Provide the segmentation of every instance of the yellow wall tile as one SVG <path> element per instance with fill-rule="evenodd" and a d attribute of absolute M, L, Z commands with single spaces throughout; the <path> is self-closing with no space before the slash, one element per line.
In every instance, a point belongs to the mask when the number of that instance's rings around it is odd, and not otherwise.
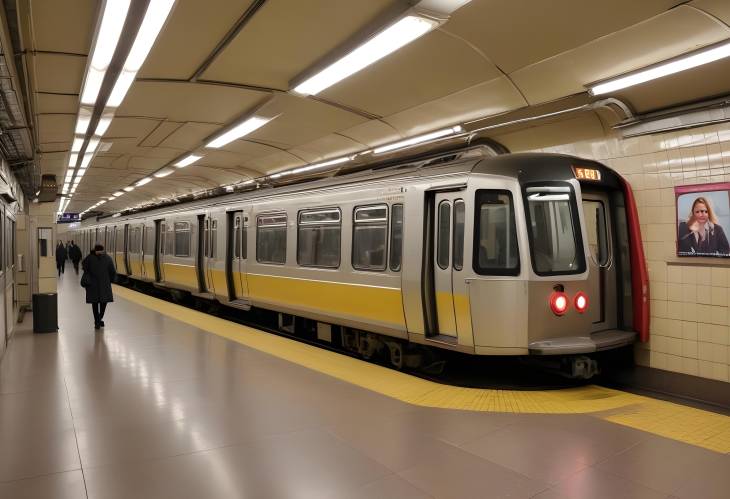
<path fill-rule="evenodd" d="M 712 304 L 712 287 L 707 285 L 697 285 L 696 303 L 707 304 Z"/>
<path fill-rule="evenodd" d="M 683 357 L 694 358 L 698 358 L 698 342 L 689 340 L 682 340 L 681 354 Z"/>
<path fill-rule="evenodd" d="M 682 321 L 682 338 L 686 340 L 690 340 L 697 341 L 698 339 L 698 325 L 696 322 Z"/>
<path fill-rule="evenodd" d="M 727 288 L 714 286 L 712 288 L 712 304 L 715 305 L 727 306 L 728 296 Z"/>

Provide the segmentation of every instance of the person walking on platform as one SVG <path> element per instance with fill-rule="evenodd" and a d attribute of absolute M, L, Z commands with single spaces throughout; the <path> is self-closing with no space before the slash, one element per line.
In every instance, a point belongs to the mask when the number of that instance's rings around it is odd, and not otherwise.
<path fill-rule="evenodd" d="M 111 258 L 105 253 L 104 248 L 101 244 L 96 244 L 90 254 L 86 256 L 82 262 L 82 266 L 84 273 L 81 280 L 81 284 L 86 290 L 86 302 L 91 304 L 94 318 L 94 323 L 95 329 L 99 329 L 105 326 L 103 319 L 107 304 L 113 301 L 113 296 L 111 284 L 114 280 L 116 276 L 114 264 Z"/>
<path fill-rule="evenodd" d="M 82 254 L 80 249 L 72 240 L 69 245 L 68 254 L 69 252 L 69 257 L 73 264 L 76 275 L 79 271 L 79 264 L 82 258 Z"/>
<path fill-rule="evenodd" d="M 56 248 L 56 260 L 59 278 L 64 272 L 65 270 L 65 265 L 67 257 L 67 252 L 65 247 L 62 241 L 59 242 Z"/>

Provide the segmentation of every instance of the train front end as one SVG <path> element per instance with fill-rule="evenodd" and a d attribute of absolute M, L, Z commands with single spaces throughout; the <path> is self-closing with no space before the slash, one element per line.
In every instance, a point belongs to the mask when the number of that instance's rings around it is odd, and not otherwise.
<path fill-rule="evenodd" d="M 508 211 L 498 197 L 476 205 L 474 259 L 476 270 L 489 268 L 490 261 L 500 260 L 502 269 L 508 255 L 514 255 L 511 276 L 485 276 L 470 283 L 469 290 L 476 353 L 527 355 L 553 360 L 558 359 L 571 376 L 588 378 L 597 373 L 597 366 L 592 354 L 648 340 L 648 282 L 635 204 L 630 188 L 617 173 L 598 163 L 562 155 L 515 155 L 500 160 L 488 169 L 504 174 L 512 172 L 516 182 L 512 196 L 514 200 Z"/>

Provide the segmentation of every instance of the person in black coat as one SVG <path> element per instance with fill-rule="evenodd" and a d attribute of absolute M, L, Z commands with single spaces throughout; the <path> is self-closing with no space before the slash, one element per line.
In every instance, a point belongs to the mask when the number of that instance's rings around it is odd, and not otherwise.
<path fill-rule="evenodd" d="M 115 267 L 113 261 L 104 251 L 104 247 L 100 244 L 96 244 L 92 252 L 83 259 L 82 266 L 84 273 L 82 280 L 82 284 L 86 289 L 86 302 L 91 304 L 94 317 L 95 330 L 105 326 L 103 319 L 107 304 L 113 301 L 113 296 L 111 284 L 115 279 L 116 275 Z"/>
<path fill-rule="evenodd" d="M 64 274 L 65 268 L 65 264 L 67 257 L 67 253 L 62 241 L 59 242 L 56 248 L 56 260 L 58 272 L 59 278 L 63 272 Z"/>
<path fill-rule="evenodd" d="M 71 241 L 68 249 L 69 257 L 73 264 L 76 275 L 79 271 L 79 264 L 83 256 L 79 247 L 72 241 Z"/>

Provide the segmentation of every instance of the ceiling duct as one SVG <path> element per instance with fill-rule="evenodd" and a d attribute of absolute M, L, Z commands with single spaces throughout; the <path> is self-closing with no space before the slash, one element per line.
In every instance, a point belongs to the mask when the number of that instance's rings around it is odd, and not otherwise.
<path fill-rule="evenodd" d="M 41 180 L 40 185 L 40 189 L 38 195 L 38 202 L 52 202 L 56 201 L 58 189 L 58 186 L 56 180 L 56 176 L 51 174 L 43 174 Z"/>

